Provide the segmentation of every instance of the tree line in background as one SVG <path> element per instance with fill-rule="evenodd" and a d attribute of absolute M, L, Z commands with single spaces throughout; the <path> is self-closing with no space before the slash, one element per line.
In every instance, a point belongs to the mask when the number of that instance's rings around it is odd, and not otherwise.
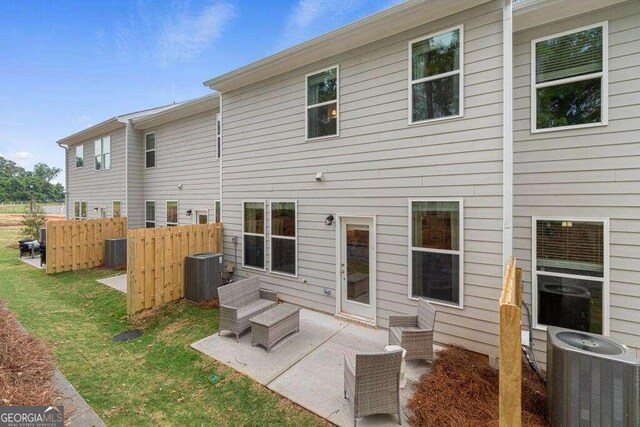
<path fill-rule="evenodd" d="M 32 201 L 39 202 L 60 202 L 64 201 L 64 186 L 59 183 L 52 183 L 52 180 L 56 178 L 63 170 L 56 167 L 51 167 L 43 163 L 39 163 L 34 166 L 33 171 L 28 171 L 18 165 L 12 161 L 0 156 L 0 203 L 15 202 L 25 202 Z"/>

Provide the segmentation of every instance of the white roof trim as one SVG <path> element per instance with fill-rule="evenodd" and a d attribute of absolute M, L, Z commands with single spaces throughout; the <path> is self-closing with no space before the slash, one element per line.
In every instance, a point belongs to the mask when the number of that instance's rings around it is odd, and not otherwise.
<path fill-rule="evenodd" d="M 219 109 L 219 93 L 215 93 L 178 104 L 172 108 L 164 110 L 151 114 L 148 114 L 130 119 L 136 129 L 145 129 L 175 120 L 187 117 L 207 111 Z"/>
<path fill-rule="evenodd" d="M 517 32 L 544 25 L 569 18 L 574 16 L 586 14 L 601 9 L 607 8 L 629 0 L 527 0 L 513 4 L 513 31 Z"/>

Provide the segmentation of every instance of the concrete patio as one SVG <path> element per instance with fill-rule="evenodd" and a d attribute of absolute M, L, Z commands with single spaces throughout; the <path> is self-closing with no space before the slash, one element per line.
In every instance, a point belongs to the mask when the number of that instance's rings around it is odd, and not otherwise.
<path fill-rule="evenodd" d="M 39 269 L 43 269 L 46 267 L 40 265 L 40 255 L 37 255 L 33 257 L 26 255 L 18 259 L 28 265 L 35 268 Z"/>
<path fill-rule="evenodd" d="M 127 286 L 127 274 L 123 274 L 121 275 L 115 276 L 97 280 L 97 282 L 110 287 L 116 290 L 126 294 Z"/>
<path fill-rule="evenodd" d="M 239 344 L 230 333 L 214 334 L 191 345 L 195 349 L 240 372 L 305 408 L 337 425 L 348 426 L 353 424 L 352 411 L 349 401 L 343 398 L 343 362 L 345 353 L 352 355 L 358 352 L 381 352 L 387 344 L 387 331 L 374 329 L 338 320 L 332 316 L 304 309 L 300 313 L 300 332 L 285 338 L 273 347 L 269 353 L 261 346 L 251 347 L 250 331 L 242 335 Z M 412 393 L 412 385 L 430 366 L 423 361 L 408 361 L 406 370 L 407 386 L 401 390 L 403 425 L 407 420 L 406 404 Z M 397 425 L 397 417 L 390 415 L 376 415 L 358 419 L 358 425 L 368 426 Z"/>

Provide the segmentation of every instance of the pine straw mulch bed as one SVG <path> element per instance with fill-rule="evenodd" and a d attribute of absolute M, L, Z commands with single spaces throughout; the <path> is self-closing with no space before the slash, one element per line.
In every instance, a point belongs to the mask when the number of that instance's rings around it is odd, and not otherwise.
<path fill-rule="evenodd" d="M 53 385 L 54 367 L 51 354 L 43 342 L 27 334 L 21 327 L 14 315 L 6 310 L 0 299 L 0 405 L 27 406 L 50 405 L 55 399 Z"/>
<path fill-rule="evenodd" d="M 441 351 L 430 372 L 426 373 L 415 386 L 414 394 L 408 403 L 409 415 L 409 424 L 419 426 L 497 426 L 499 415 L 499 398 L 498 372 L 489 366 L 486 360 L 471 352 L 462 348 L 453 346 Z M 546 393 L 544 384 L 527 364 L 523 363 L 522 396 L 522 422 L 524 426 L 548 426 L 546 419 Z"/>

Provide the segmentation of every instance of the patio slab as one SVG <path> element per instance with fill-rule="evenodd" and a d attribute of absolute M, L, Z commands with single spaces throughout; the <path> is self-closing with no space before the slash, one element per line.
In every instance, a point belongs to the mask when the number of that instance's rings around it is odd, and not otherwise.
<path fill-rule="evenodd" d="M 121 292 L 126 294 L 127 286 L 127 274 L 123 274 L 121 275 L 115 276 L 97 280 L 97 282 L 103 284 Z"/>
<path fill-rule="evenodd" d="M 300 333 L 288 337 L 273 347 L 269 354 L 261 346 L 251 347 L 249 333 L 245 333 L 237 344 L 234 337 L 216 334 L 192 344 L 193 348 L 248 376 L 301 406 L 339 426 L 352 426 L 353 414 L 349 401 L 343 398 L 344 353 L 351 357 L 357 352 L 380 352 L 387 344 L 387 330 L 374 329 L 341 321 L 332 316 L 302 309 Z M 406 373 L 407 385 L 401 392 L 402 416 L 404 424 L 407 418 L 404 409 L 413 389 L 412 385 L 431 366 L 422 361 L 407 361 Z M 397 425 L 397 417 L 389 415 L 376 415 L 358 419 L 358 425 L 367 426 Z"/>
<path fill-rule="evenodd" d="M 27 255 L 21 258 L 19 258 L 19 260 L 28 265 L 35 268 L 39 269 L 43 269 L 46 267 L 40 265 L 40 255 L 34 256 L 33 258 Z"/>

